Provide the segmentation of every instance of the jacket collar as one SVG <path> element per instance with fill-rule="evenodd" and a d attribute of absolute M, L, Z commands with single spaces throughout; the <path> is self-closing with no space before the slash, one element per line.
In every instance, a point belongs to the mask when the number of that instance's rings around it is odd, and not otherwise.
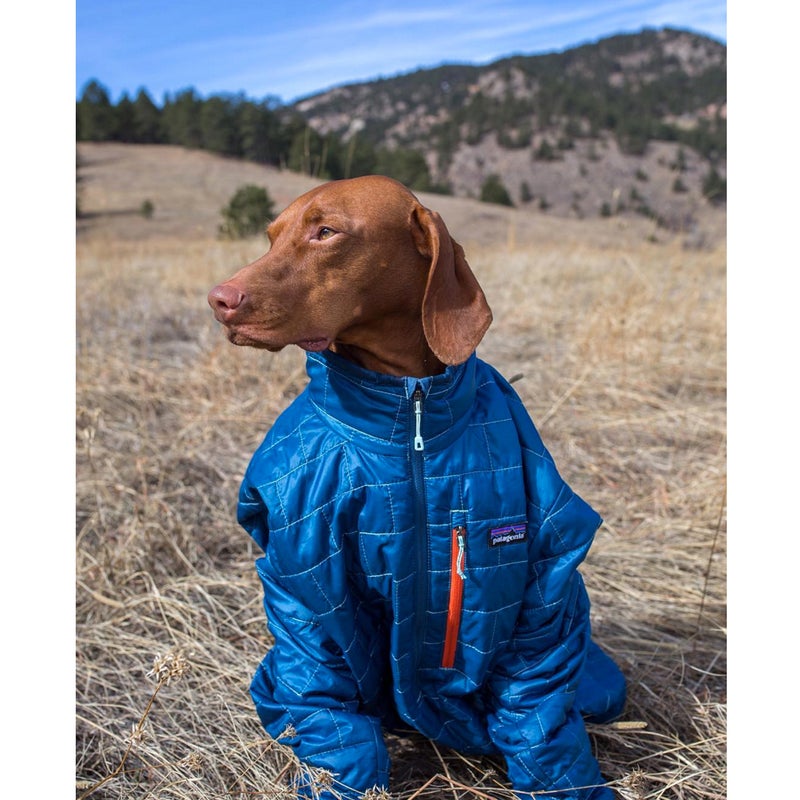
<path fill-rule="evenodd" d="M 415 412 L 415 391 L 421 399 L 420 427 L 425 450 L 438 450 L 450 443 L 462 433 L 468 422 L 468 413 L 473 403 L 476 391 L 476 356 L 474 352 L 463 364 L 448 367 L 444 373 L 422 378 L 392 376 L 367 370 L 331 351 L 308 354 L 306 366 L 310 381 L 307 388 L 312 402 L 323 416 L 348 438 L 361 438 L 373 448 L 392 453 L 412 447 L 417 423 Z"/>

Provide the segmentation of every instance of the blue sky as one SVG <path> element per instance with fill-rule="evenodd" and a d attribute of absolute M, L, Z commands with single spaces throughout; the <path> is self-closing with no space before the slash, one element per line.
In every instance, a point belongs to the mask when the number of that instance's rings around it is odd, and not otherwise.
<path fill-rule="evenodd" d="M 193 86 L 201 95 L 240 91 L 253 100 L 276 95 L 286 102 L 334 86 L 451 62 L 482 64 L 513 53 L 535 54 L 562 49 L 616 33 L 666 25 L 690 29 L 727 41 L 726 3 L 719 0 L 617 0 L 571 0 L 560 2 L 513 0 L 442 0 L 407 0 L 401 5 L 395 0 L 341 0 L 325 3 L 240 0 L 195 0 L 191 4 L 158 0 L 76 0 L 76 97 L 90 78 L 100 80 L 116 103 L 124 90 L 132 96 L 143 86 L 160 105 L 165 95 Z"/>

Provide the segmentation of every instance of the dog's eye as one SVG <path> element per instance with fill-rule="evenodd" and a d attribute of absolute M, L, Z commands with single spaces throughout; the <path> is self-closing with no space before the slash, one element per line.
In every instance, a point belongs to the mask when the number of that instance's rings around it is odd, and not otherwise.
<path fill-rule="evenodd" d="M 330 238 L 335 235 L 336 231 L 328 227 L 323 226 L 318 230 L 316 238 L 320 240 L 325 240 Z"/>

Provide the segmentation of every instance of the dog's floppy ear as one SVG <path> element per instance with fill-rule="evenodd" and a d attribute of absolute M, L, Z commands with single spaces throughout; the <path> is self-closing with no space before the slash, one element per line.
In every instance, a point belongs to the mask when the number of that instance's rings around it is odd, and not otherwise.
<path fill-rule="evenodd" d="M 439 214 L 420 205 L 415 207 L 412 222 L 412 232 L 419 252 L 431 258 L 422 308 L 422 319 L 425 336 L 429 345 L 438 359 L 445 364 L 458 364 L 467 360 L 482 338 L 492 321 L 492 314 L 483 292 L 465 258 L 463 248 L 453 240 Z"/>

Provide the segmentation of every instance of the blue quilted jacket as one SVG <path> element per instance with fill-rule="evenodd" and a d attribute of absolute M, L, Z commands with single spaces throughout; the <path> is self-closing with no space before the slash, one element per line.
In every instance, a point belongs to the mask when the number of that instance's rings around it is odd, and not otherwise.
<path fill-rule="evenodd" d="M 302 762 L 334 772 L 337 792 L 354 798 L 373 786 L 389 787 L 389 760 L 381 731 L 405 724 L 443 745 L 468 753 L 503 753 L 513 787 L 520 792 L 563 790 L 559 798 L 609 798 L 585 730 L 583 717 L 605 722 L 621 713 L 626 687 L 617 666 L 590 639 L 589 602 L 578 568 L 602 519 L 564 483 L 515 391 L 494 369 L 476 357 L 429 378 L 400 378 L 367 371 L 331 352 L 307 355 L 308 387 L 278 419 L 251 460 L 241 488 L 237 518 L 265 553 L 256 563 L 264 588 L 264 603 L 274 642 L 256 673 L 250 690 L 265 730 L 292 746 Z"/>

